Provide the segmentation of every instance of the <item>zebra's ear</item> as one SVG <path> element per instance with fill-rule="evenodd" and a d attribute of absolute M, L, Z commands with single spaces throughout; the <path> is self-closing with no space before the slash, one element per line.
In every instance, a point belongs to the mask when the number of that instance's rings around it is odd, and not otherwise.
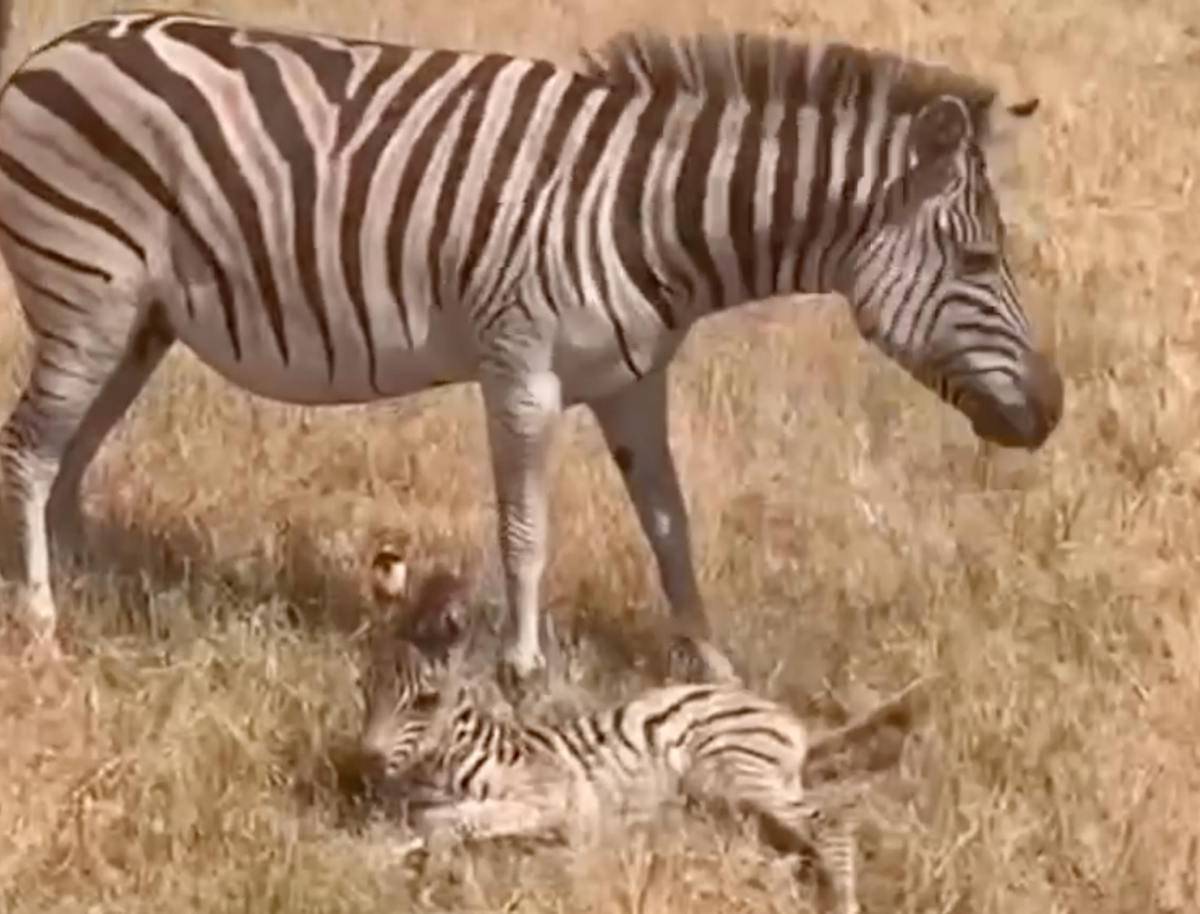
<path fill-rule="evenodd" d="M 1011 103 L 1005 106 L 1007 113 L 1014 117 L 1021 118 L 1027 118 L 1031 116 L 1036 112 L 1040 105 L 1040 98 L 1035 96 L 1030 98 L 1023 102 L 1015 103 Z"/>
<path fill-rule="evenodd" d="M 1037 120 L 1034 115 L 1040 108 L 1040 99 L 1035 96 L 1022 101 L 1003 104 L 990 104 L 984 114 L 978 139 L 990 161 L 1000 147 L 1010 147 L 1015 145 L 1018 137 L 1030 130 Z"/>
<path fill-rule="evenodd" d="M 377 549 L 370 566 L 370 576 L 371 592 L 376 604 L 376 610 L 384 614 L 394 613 L 406 599 L 408 587 L 408 566 L 398 551 L 386 544 Z"/>
<path fill-rule="evenodd" d="M 986 160 L 989 183 L 998 201 L 1006 223 L 1010 225 L 1020 224 L 1034 233 L 1039 234 L 1036 197 L 1027 194 L 1024 189 L 1031 168 L 1036 168 L 1036 160 L 1031 154 L 1037 145 L 1041 118 L 1036 116 L 1041 106 L 1037 96 L 1012 103 L 993 103 L 986 112 L 978 142 Z"/>
<path fill-rule="evenodd" d="M 412 622 L 412 637 L 425 648 L 443 655 L 466 641 L 470 622 L 469 589 L 465 580 L 458 575 L 440 567 L 426 579 L 417 597 Z"/>
<path fill-rule="evenodd" d="M 936 197 L 950 185 L 961 166 L 959 152 L 972 136 L 972 118 L 965 103 L 955 96 L 942 95 L 924 105 L 913 117 L 907 140 L 909 168 L 888 185 L 884 205 L 885 221 L 898 224 L 906 221 L 927 201 Z"/>
<path fill-rule="evenodd" d="M 985 154 L 993 178 L 1005 172 L 1018 158 L 1021 139 L 1038 125 L 1034 115 L 1040 109 L 1040 98 L 1032 97 L 1024 101 L 1006 104 L 992 104 L 986 113 L 979 142 Z"/>
<path fill-rule="evenodd" d="M 965 103 L 955 96 L 942 95 L 924 105 L 914 116 L 909 136 L 910 162 L 918 167 L 942 160 L 955 154 L 973 135 L 972 119 Z"/>

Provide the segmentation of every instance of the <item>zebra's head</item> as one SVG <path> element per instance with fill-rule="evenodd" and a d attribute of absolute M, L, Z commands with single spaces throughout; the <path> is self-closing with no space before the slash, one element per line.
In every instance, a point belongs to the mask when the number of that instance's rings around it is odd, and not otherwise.
<path fill-rule="evenodd" d="M 410 604 L 407 564 L 396 550 L 386 546 L 377 551 L 370 565 L 371 590 L 379 615 L 374 624 L 366 660 L 359 679 L 364 709 L 361 747 L 375 776 L 390 780 L 403 776 L 425 753 L 426 738 L 442 711 L 453 703 L 452 684 L 461 669 L 468 632 L 467 582 L 451 572 L 439 568 L 426 577 Z"/>
<path fill-rule="evenodd" d="M 444 659 L 429 656 L 409 640 L 401 640 L 374 648 L 360 680 L 364 710 L 361 748 L 375 777 L 386 779 L 400 778 L 424 755 L 427 736 L 435 725 L 437 716 L 446 704 L 449 667 Z"/>
<path fill-rule="evenodd" d="M 1004 223 L 985 160 L 988 117 L 974 117 L 960 98 L 946 94 L 926 103 L 912 118 L 907 140 L 908 169 L 887 187 L 879 226 L 852 259 L 845 284 L 861 333 L 962 413 L 980 438 L 1004 446 L 1037 449 L 1055 428 L 1062 413 L 1063 383 L 1055 366 L 1036 347 L 1006 254 Z M 1007 107 L 1001 116 L 1027 118 L 1038 107 L 1036 100 Z"/>

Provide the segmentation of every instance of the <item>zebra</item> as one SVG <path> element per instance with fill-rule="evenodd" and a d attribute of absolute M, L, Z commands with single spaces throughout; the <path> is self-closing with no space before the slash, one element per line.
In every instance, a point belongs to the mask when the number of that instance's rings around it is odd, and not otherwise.
<path fill-rule="evenodd" d="M 547 456 L 562 411 L 586 403 L 623 478 L 669 604 L 668 669 L 689 681 L 738 680 L 732 661 L 716 643 L 694 569 L 689 522 L 668 440 L 668 367 L 691 326 L 703 316 L 774 294 L 834 292 L 846 298 L 860 334 L 969 419 L 978 437 L 1008 447 L 1039 448 L 1060 420 L 1064 387 L 1056 367 L 1035 344 L 1005 252 L 1005 228 L 984 157 L 1038 101 L 1001 105 L 993 88 L 955 71 L 841 43 L 809 44 L 745 33 L 675 37 L 624 31 L 571 67 L 518 56 L 410 46 L 258 27 L 201 15 L 143 11 L 85 21 L 34 50 L 0 88 L 0 247 L 33 338 L 31 373 L 0 435 L 6 477 L 17 502 L 23 546 L 23 617 L 53 641 L 57 612 L 50 581 L 50 538 L 65 551 L 82 540 L 81 479 L 100 445 L 177 340 L 225 379 L 258 396 L 305 405 L 366 404 L 450 384 L 477 383 L 484 404 L 508 622 L 500 669 L 519 684 L 546 668 L 538 625 L 548 542 Z"/>
<path fill-rule="evenodd" d="M 445 596 L 453 590 L 445 582 L 425 590 L 414 608 L 396 608 L 378 620 L 359 679 L 364 714 L 359 740 L 373 799 L 401 816 L 412 833 L 399 845 L 405 853 L 446 840 L 478 842 L 513 836 L 556 840 L 578 849 L 597 842 L 609 825 L 646 824 L 666 807 L 687 800 L 758 816 L 768 841 L 780 850 L 812 854 L 833 910 L 847 914 L 858 911 L 853 809 L 849 802 L 864 786 L 824 785 L 817 791 L 806 790 L 803 774 L 811 750 L 826 755 L 872 730 L 906 701 L 911 688 L 852 723 L 812 739 L 805 725 L 786 707 L 730 682 L 659 685 L 607 708 L 549 723 L 499 715 L 494 705 L 483 700 L 469 674 L 471 636 L 482 621 Z M 387 580 L 387 566 L 376 563 L 377 580 Z"/>

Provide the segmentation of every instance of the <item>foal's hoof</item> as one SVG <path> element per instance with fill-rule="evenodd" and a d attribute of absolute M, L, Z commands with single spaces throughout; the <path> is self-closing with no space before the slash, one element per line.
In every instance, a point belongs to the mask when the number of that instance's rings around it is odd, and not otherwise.
<path fill-rule="evenodd" d="M 666 667 L 666 678 L 679 682 L 696 683 L 714 683 L 740 685 L 742 681 L 727 656 L 707 640 L 684 635 L 673 636 L 667 648 Z"/>

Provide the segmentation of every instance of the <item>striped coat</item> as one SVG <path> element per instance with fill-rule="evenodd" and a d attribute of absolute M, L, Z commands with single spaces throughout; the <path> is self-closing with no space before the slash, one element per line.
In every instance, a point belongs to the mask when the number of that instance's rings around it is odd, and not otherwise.
<path fill-rule="evenodd" d="M 686 676 L 735 677 L 731 664 L 713 642 L 692 562 L 687 517 L 667 439 L 667 366 L 691 324 L 706 314 L 773 293 L 836 291 L 847 297 L 862 334 L 968 417 L 981 437 L 1009 446 L 1039 447 L 1059 420 L 1063 385 L 1051 363 L 1037 352 L 1004 251 L 1004 227 L 985 163 L 1001 122 L 1032 113 L 1034 104 L 1001 107 L 992 88 L 955 73 L 844 45 L 812 46 L 745 35 L 688 39 L 621 35 L 575 69 L 499 54 L 473 54 L 245 27 L 212 18 L 149 12 L 101 18 L 78 26 L 35 50 L 0 90 L 0 248 L 35 340 L 32 372 L 0 440 L 23 524 L 27 614 L 51 630 L 56 613 L 50 587 L 48 537 L 79 539 L 79 482 L 101 442 L 177 340 L 242 389 L 279 400 L 307 404 L 364 403 L 454 382 L 479 382 L 484 396 L 498 506 L 498 534 L 513 625 L 505 666 L 521 678 L 542 666 L 536 619 L 547 545 L 546 451 L 561 409 L 583 402 L 593 411 L 626 481 L 672 609 L 674 667 Z"/>

